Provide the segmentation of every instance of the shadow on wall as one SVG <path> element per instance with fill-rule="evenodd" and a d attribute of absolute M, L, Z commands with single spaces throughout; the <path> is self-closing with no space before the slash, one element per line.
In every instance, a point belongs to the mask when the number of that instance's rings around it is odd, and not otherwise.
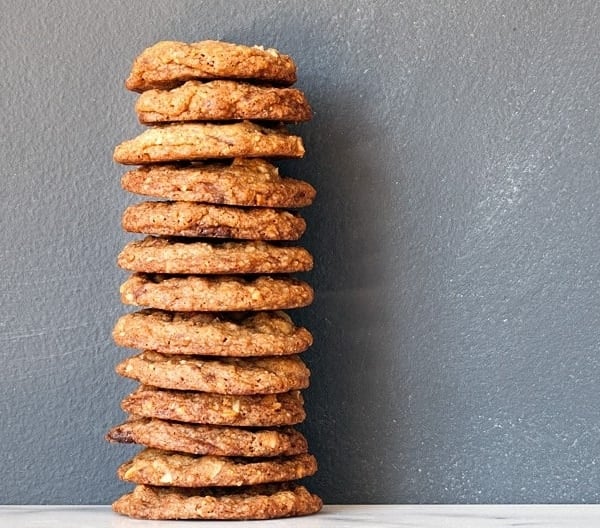
<path fill-rule="evenodd" d="M 308 229 L 300 243 L 308 248 L 315 256 L 315 269 L 305 277 L 315 287 L 316 299 L 312 307 L 293 313 L 294 320 L 312 330 L 316 344 L 303 355 L 312 372 L 310 389 L 305 392 L 307 416 L 303 429 L 319 462 L 319 472 L 308 484 L 328 503 L 367 502 L 381 500 L 382 471 L 396 471 L 399 466 L 395 445 L 400 434 L 402 407 L 407 397 L 397 380 L 402 360 L 401 352 L 391 345 L 390 330 L 395 327 L 392 298 L 399 294 L 394 278 L 389 276 L 390 266 L 394 266 L 390 255 L 398 235 L 395 199 L 389 192 L 391 180 L 400 178 L 394 150 L 381 127 L 374 124 L 373 117 L 365 114 L 355 92 L 347 87 L 323 85 L 321 80 L 304 76 L 302 84 L 315 112 L 313 121 L 295 129 L 304 138 L 307 151 L 305 160 L 280 163 L 282 174 L 310 181 L 317 189 L 317 199 L 312 206 L 301 213 L 307 219 Z M 396 173 L 390 173 L 390 167 L 396 166 Z"/>

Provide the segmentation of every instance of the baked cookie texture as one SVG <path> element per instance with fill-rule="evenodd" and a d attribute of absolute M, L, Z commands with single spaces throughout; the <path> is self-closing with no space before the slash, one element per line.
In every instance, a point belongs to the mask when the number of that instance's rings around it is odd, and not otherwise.
<path fill-rule="evenodd" d="M 292 273 L 309 271 L 313 265 L 313 259 L 310 253 L 302 247 L 280 246 L 260 241 L 228 242 L 201 241 L 150 236 L 143 239 L 128 243 L 117 258 L 117 264 L 123 269 L 135 272 L 174 274 L 227 274 Z"/>
<path fill-rule="evenodd" d="M 121 176 L 122 189 L 156 200 L 139 202 L 123 211 L 122 229 L 146 236 L 128 243 L 117 257 L 118 266 L 133 273 L 120 287 L 122 303 L 143 308 L 120 317 L 112 332 L 115 344 L 139 350 L 116 365 L 116 373 L 141 383 L 120 405 L 129 418 L 106 433 L 106 441 L 140 445 L 145 449 L 118 468 L 119 479 L 136 484 L 135 489 L 112 504 L 116 512 L 142 519 L 267 519 L 316 513 L 323 503 L 296 481 L 314 474 L 318 466 L 304 436 L 293 427 L 306 419 L 302 390 L 309 386 L 310 371 L 299 356 L 314 340 L 308 329 L 296 326 L 285 310 L 308 306 L 314 298 L 312 286 L 288 274 L 307 272 L 314 266 L 311 253 L 293 243 L 303 235 L 307 224 L 296 210 L 312 204 L 317 192 L 308 182 L 282 176 L 270 158 L 301 158 L 304 154 L 303 140 L 286 128 L 286 124 L 308 121 L 313 113 L 303 92 L 294 87 L 297 69 L 292 59 L 276 50 L 208 40 L 192 43 L 161 41 L 142 52 L 135 60 L 125 86 L 140 93 L 134 109 L 146 131 L 114 148 L 113 160 L 124 165 L 138 165 Z"/>
<path fill-rule="evenodd" d="M 242 121 L 234 123 L 179 123 L 149 128 L 135 138 L 123 142 L 115 148 L 113 157 L 116 162 L 128 165 L 152 163 L 242 157 L 301 158 L 305 152 L 302 140 L 299 136 L 289 134 L 284 127 L 269 128 L 249 121 Z"/>
<path fill-rule="evenodd" d="M 306 221 L 295 213 L 268 208 L 245 208 L 204 204 L 178 201 L 158 202 L 143 202 L 127 207 L 122 218 L 122 228 L 129 232 L 156 235 L 225 238 L 259 240 L 296 240 L 301 237 L 306 228 Z"/>
<path fill-rule="evenodd" d="M 122 464 L 118 469 L 118 475 L 121 480 L 141 484 L 161 486 L 168 485 L 183 487 L 233 486 L 251 485 L 294 480 L 313 475 L 317 469 L 316 459 L 312 455 L 305 453 L 287 457 L 259 458 L 237 457 L 226 457 L 207 455 L 191 455 L 146 448 L 130 460 Z"/>
<path fill-rule="evenodd" d="M 287 456 L 307 453 L 308 447 L 305 437 L 298 431 L 290 427 L 267 429 L 256 429 L 183 423 L 150 418 L 133 418 L 109 430 L 106 437 L 109 442 L 134 443 L 157 449 L 200 455 L 259 457 Z"/>
<path fill-rule="evenodd" d="M 272 48 L 265 49 L 261 46 L 248 46 L 213 40 L 207 40 L 193 43 L 186 43 L 174 41 L 161 41 L 146 49 L 135 59 L 130 73 L 125 83 L 127 89 L 140 92 L 154 88 L 170 88 L 188 80 L 197 79 L 241 79 L 261 81 L 285 85 L 293 84 L 296 80 L 296 66 L 292 58 Z"/>
<path fill-rule="evenodd" d="M 133 379 L 145 384 L 168 389 L 193 390 L 223 394 L 238 394 L 242 395 L 279 393 L 307 388 L 309 383 L 309 370 L 298 356 L 254 358 L 207 358 L 195 356 L 166 355 L 151 351 L 146 351 L 137 355 L 127 358 L 116 366 L 116 371 L 119 375 Z"/>
<path fill-rule="evenodd" d="M 127 304 L 173 311 L 238 311 L 261 310 L 279 310 L 297 308 L 309 305 L 313 301 L 314 291 L 308 283 L 293 278 L 263 275 L 247 279 L 241 276 L 223 275 L 208 276 L 188 275 L 178 276 L 135 273 L 121 285 L 120 291 L 122 303 Z"/>
<path fill-rule="evenodd" d="M 162 164 L 158 165 L 148 165 L 126 172 L 121 179 L 121 186 L 129 192 L 169 200 L 189 201 L 216 204 L 281 208 L 298 208 L 310 205 L 316 196 L 316 190 L 307 182 L 281 176 L 277 167 L 263 159 L 257 158 L 236 158 L 230 162 L 198 162 L 187 165 Z"/>
<path fill-rule="evenodd" d="M 142 93 L 135 104 L 135 110 L 141 123 L 150 125 L 163 123 L 189 121 L 266 120 L 288 122 L 299 122 L 308 121 L 312 116 L 312 111 L 303 93 L 296 88 L 283 88 L 224 80 L 217 80 L 209 82 L 188 81 L 181 86 L 168 90 L 149 90 Z"/>
<path fill-rule="evenodd" d="M 118 345 L 131 348 L 155 350 L 164 354 L 176 354 L 236 357 L 275 356 L 295 354 L 305 351 L 313 342 L 312 334 L 305 328 L 296 326 L 288 314 L 282 311 L 249 313 L 239 312 L 176 312 L 151 309 L 144 309 L 137 312 L 126 314 L 117 321 L 112 334 L 115 341 Z"/>
<path fill-rule="evenodd" d="M 141 519 L 201 519 L 258 520 L 306 515 L 318 512 L 322 507 L 322 500 L 304 487 L 292 482 L 287 483 L 231 488 L 184 488 L 137 485 L 132 493 L 127 494 L 115 501 L 112 506 L 115 512 Z"/>
<path fill-rule="evenodd" d="M 295 425 L 302 422 L 305 418 L 304 401 L 299 391 L 277 394 L 238 396 L 189 391 L 168 390 L 142 385 L 121 402 L 122 409 L 127 413 L 138 416 L 191 423 L 248 427 L 269 427 Z"/>

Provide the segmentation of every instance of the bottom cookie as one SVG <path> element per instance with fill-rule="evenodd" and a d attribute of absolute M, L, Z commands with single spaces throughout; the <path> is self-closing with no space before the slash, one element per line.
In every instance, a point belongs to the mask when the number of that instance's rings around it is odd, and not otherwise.
<path fill-rule="evenodd" d="M 204 519 L 257 520 L 306 515 L 318 512 L 322 507 L 321 498 L 307 491 L 306 487 L 290 483 L 236 488 L 191 488 L 157 487 L 141 485 L 136 486 L 133 492 L 120 497 L 112 506 L 115 512 L 132 517 L 143 519 Z"/>

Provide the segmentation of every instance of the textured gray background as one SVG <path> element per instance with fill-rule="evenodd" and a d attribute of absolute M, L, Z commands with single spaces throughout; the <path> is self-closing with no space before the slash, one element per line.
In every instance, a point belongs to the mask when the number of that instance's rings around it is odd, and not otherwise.
<path fill-rule="evenodd" d="M 113 471 L 134 449 L 104 444 L 103 433 L 122 419 L 119 401 L 134 385 L 115 376 L 112 366 L 129 352 L 115 348 L 109 337 L 114 320 L 124 311 L 116 292 L 125 275 L 116 268 L 115 256 L 129 238 L 120 231 L 120 213 L 137 199 L 119 190 L 121 169 L 111 162 L 112 147 L 141 130 L 133 114 L 134 96 L 122 88 L 132 60 L 142 49 L 160 39 L 195 40 L 215 38 L 274 46 L 296 57 L 300 85 L 315 107 L 315 120 L 299 128 L 309 150 L 305 160 L 281 163 L 286 174 L 310 180 L 319 190 L 318 201 L 305 213 L 310 229 L 302 241 L 314 253 L 318 267 L 309 275 L 319 297 L 313 306 L 295 315 L 315 333 L 316 345 L 304 355 L 313 372 L 305 431 L 322 468 L 311 485 L 328 502 L 599 502 L 598 459 L 600 453 L 599 242 L 600 11 L 597 2 L 508 1 L 315 2 L 0 1 L 1 204 L 0 385 L 0 503 L 107 503 L 130 487 L 118 483 Z"/>

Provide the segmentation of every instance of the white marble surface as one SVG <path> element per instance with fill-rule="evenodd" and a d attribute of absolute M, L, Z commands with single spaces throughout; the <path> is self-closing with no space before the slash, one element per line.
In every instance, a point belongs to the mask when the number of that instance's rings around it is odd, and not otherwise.
<path fill-rule="evenodd" d="M 395 527 L 436 528 L 493 528 L 523 526 L 537 526 L 545 528 L 597 528 L 600 524 L 600 505 L 385 505 L 327 505 L 321 513 L 308 517 L 267 521 L 233 522 L 199 521 L 139 521 L 116 515 L 107 506 L 0 506 L 0 527 L 5 528 L 172 528 L 199 524 L 207 528 L 246 528 L 267 525 L 271 528 L 296 528 Z"/>

